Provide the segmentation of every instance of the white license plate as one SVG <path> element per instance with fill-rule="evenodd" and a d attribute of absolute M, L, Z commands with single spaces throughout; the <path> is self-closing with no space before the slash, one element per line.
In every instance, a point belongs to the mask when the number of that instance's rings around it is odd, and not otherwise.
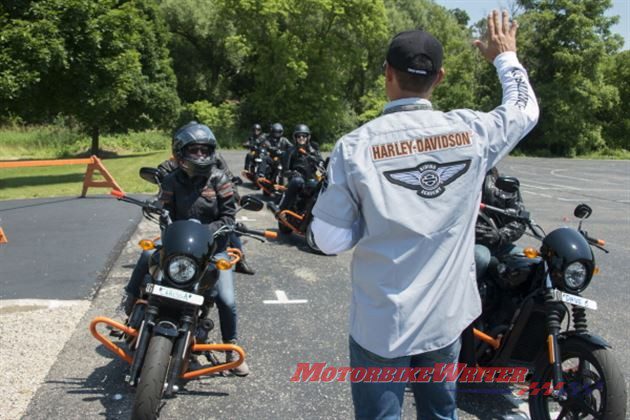
<path fill-rule="evenodd" d="M 570 304 L 590 309 L 597 310 L 597 302 L 593 300 L 588 299 L 578 296 L 559 291 L 560 290 L 555 290 L 555 294 L 557 299 Z"/>
<path fill-rule="evenodd" d="M 194 305 L 201 306 L 204 301 L 204 297 L 200 295 L 195 294 L 172 288 L 154 284 L 147 284 L 146 289 L 147 293 L 150 294 L 167 298 L 183 302 Z"/>

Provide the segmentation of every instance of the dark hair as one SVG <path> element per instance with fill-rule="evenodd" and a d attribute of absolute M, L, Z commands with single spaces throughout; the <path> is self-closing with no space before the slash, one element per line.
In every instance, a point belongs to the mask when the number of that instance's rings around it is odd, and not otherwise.
<path fill-rule="evenodd" d="M 428 92 L 437 77 L 438 73 L 437 72 L 433 72 L 426 75 L 419 75 L 401 71 L 390 65 L 390 67 L 394 72 L 400 88 L 405 91 L 424 93 Z M 432 66 L 431 60 L 427 57 L 422 56 L 418 56 L 413 59 L 414 66 L 420 67 L 428 67 Z"/>

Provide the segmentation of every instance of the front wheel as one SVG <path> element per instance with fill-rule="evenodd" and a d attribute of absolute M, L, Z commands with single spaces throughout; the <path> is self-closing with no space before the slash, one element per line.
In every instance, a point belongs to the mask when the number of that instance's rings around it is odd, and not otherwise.
<path fill-rule="evenodd" d="M 137 389 L 132 414 L 132 419 L 137 420 L 157 419 L 161 398 L 164 390 L 170 359 L 173 343 L 169 338 L 162 336 L 153 336 L 149 344 L 145 361 L 142 368 L 140 379 Z"/>
<path fill-rule="evenodd" d="M 626 392 L 624 379 L 616 362 L 609 350 L 577 338 L 569 338 L 561 344 L 561 353 L 563 377 L 567 399 L 562 402 L 550 395 L 546 395 L 541 386 L 551 381 L 552 373 L 552 366 L 546 361 L 539 363 L 532 379 L 532 383 L 537 382 L 541 391 L 536 395 L 530 394 L 529 401 L 530 414 L 533 420 L 570 419 L 583 419 L 581 418 L 612 420 L 625 418 L 626 408 Z"/>

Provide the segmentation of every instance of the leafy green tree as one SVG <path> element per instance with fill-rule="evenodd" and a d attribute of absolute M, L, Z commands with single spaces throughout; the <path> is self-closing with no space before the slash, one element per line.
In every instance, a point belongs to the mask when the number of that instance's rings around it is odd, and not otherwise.
<path fill-rule="evenodd" d="M 21 94 L 17 102 L 17 111 L 31 120 L 60 113 L 74 116 L 92 136 L 92 153 L 98 153 L 99 134 L 103 131 L 118 131 L 156 127 L 171 127 L 178 113 L 179 102 L 175 88 L 175 79 L 167 49 L 168 32 L 158 9 L 150 0 L 119 1 L 113 0 L 37 0 L 24 2 L 24 7 L 13 9 L 8 21 L 14 28 L 15 43 L 20 41 L 19 27 L 48 28 L 55 53 L 50 60 L 35 61 L 43 65 L 35 66 L 22 53 L 10 58 L 34 74 L 23 86 L 22 91 L 13 89 L 14 95 Z M 47 49 L 36 43 L 38 56 L 45 56 Z M 33 36 L 27 30 L 21 37 L 27 41 Z"/>
<path fill-rule="evenodd" d="M 366 76 L 371 66 L 380 67 L 369 52 L 381 47 L 386 36 L 385 11 L 381 1 L 365 0 L 342 2 L 331 0 L 270 0 L 259 2 L 240 0 L 225 0 L 226 9 L 238 34 L 242 34 L 242 41 L 250 50 L 243 67 L 242 79 L 251 82 L 250 89 L 242 93 L 243 120 L 267 122 L 281 121 L 288 129 L 298 122 L 307 123 L 319 139 L 332 139 L 356 125 L 356 117 L 359 101 L 367 86 Z"/>
<path fill-rule="evenodd" d="M 610 27 L 617 22 L 617 18 L 603 15 L 611 4 L 611 0 L 519 0 L 526 12 L 521 19 L 521 33 L 519 48 L 519 55 L 528 69 L 541 106 L 541 119 L 523 147 L 530 149 L 542 150 L 550 154 L 571 156 L 603 148 L 605 144 L 602 132 L 603 126 L 599 116 L 612 112 L 618 100 L 618 89 L 605 79 L 603 70 L 607 57 L 621 47 L 621 36 L 611 34 Z"/>
<path fill-rule="evenodd" d="M 604 126 L 604 138 L 609 149 L 620 149 L 630 150 L 630 114 L 627 109 L 630 102 L 630 50 L 625 50 L 610 57 L 610 63 L 606 71 L 606 82 L 616 88 L 618 92 L 618 100 L 613 108 L 606 113 L 599 116 Z"/>

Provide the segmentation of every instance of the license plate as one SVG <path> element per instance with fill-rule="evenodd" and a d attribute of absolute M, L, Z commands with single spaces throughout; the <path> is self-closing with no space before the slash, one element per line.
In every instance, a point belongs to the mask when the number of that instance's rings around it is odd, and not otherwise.
<path fill-rule="evenodd" d="M 172 288 L 154 284 L 147 284 L 146 289 L 147 293 L 150 294 L 183 302 L 194 305 L 201 306 L 204 301 L 204 297 L 200 295 L 195 294 Z"/>
<path fill-rule="evenodd" d="M 590 309 L 597 310 L 597 302 L 593 300 L 588 299 L 578 296 L 559 291 L 560 290 L 555 290 L 556 299 L 560 300 L 566 303 Z"/>

